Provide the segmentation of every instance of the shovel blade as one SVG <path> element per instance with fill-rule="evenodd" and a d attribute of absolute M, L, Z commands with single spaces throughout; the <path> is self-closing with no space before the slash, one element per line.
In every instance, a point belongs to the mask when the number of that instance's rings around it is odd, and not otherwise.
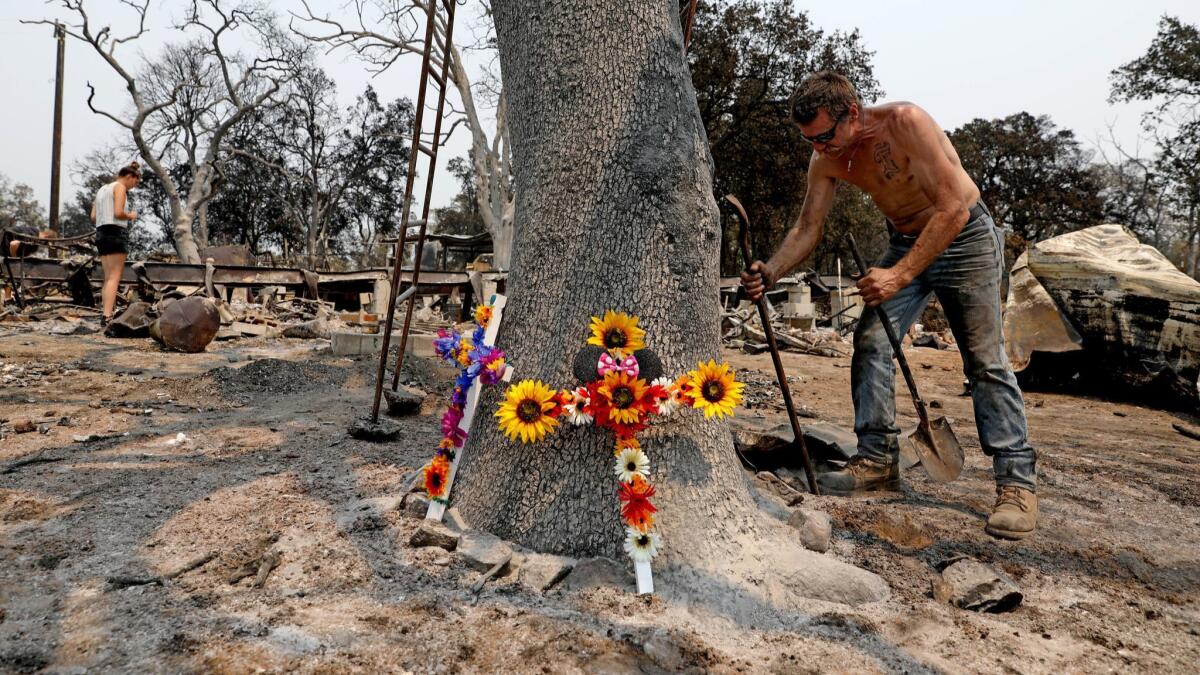
<path fill-rule="evenodd" d="M 911 439 L 921 464 L 931 479 L 937 482 L 951 482 L 961 474 L 965 458 L 963 450 L 948 420 L 943 415 L 931 420 L 928 426 L 922 425 L 912 434 Z"/>

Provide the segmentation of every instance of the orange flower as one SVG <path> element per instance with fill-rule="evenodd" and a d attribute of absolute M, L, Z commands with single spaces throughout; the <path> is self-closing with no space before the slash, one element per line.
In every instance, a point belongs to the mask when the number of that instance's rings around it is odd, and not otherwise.
<path fill-rule="evenodd" d="M 425 489 L 431 500 L 444 500 L 447 488 L 450 465 L 446 456 L 438 455 L 424 468 L 424 475 Z"/>
<path fill-rule="evenodd" d="M 629 449 L 641 449 L 640 443 L 637 438 L 631 435 L 627 436 L 623 435 L 618 435 L 616 439 L 615 453 L 619 454 L 622 450 Z"/>

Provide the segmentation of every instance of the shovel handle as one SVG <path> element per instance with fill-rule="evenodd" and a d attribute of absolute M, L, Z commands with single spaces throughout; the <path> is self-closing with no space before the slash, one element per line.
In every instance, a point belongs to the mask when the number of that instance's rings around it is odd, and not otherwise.
<path fill-rule="evenodd" d="M 759 316 L 772 358 L 778 381 L 796 443 L 800 451 L 810 491 L 814 495 L 821 495 L 815 479 L 815 472 L 797 416 L 769 315 L 765 291 L 757 301 Z M 744 207 L 734 195 L 730 194 L 723 198 L 735 208 L 739 216 L 739 233 L 738 238 L 745 267 L 748 271 L 752 263 L 750 252 L 748 231 L 749 219 Z"/>
<path fill-rule="evenodd" d="M 916 383 L 906 358 L 903 353 L 901 343 L 885 310 L 881 304 L 874 308 L 881 323 L 893 348 L 895 358 L 899 364 L 915 405 L 921 425 L 927 429 L 930 427 L 925 403 L 919 394 Z M 866 275 L 868 270 L 852 235 L 847 232 L 846 241 L 861 275 Z"/>

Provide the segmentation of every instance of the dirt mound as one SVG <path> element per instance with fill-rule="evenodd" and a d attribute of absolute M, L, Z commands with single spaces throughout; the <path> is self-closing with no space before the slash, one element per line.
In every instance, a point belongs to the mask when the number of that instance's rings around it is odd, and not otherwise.
<path fill-rule="evenodd" d="M 401 368 L 400 384 L 418 388 L 428 393 L 448 396 L 452 389 L 459 370 L 453 365 L 436 358 L 419 356 L 410 353 L 406 357 Z M 355 358 L 358 370 L 368 387 L 373 387 L 378 366 L 378 355 L 363 355 Z M 392 369 L 398 354 L 397 348 L 391 348 L 385 382 L 389 387 L 392 380 Z"/>
<path fill-rule="evenodd" d="M 351 374 L 347 368 L 323 364 L 307 363 L 269 358 L 254 361 L 240 368 L 220 367 L 210 371 L 200 378 L 213 381 L 221 395 L 226 398 L 245 398 L 261 394 L 287 394 L 341 386 Z"/>
<path fill-rule="evenodd" d="M 36 520 L 42 520 L 52 515 L 57 506 L 52 502 L 26 491 L 8 490 L 0 490 L 0 523 L 14 523 L 19 521 Z"/>

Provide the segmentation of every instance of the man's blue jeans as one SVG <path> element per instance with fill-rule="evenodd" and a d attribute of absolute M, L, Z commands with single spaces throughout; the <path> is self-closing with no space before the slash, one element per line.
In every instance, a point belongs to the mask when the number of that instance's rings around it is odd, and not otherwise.
<path fill-rule="evenodd" d="M 1003 346 L 1000 289 L 1004 267 L 1000 235 L 987 212 L 969 222 L 948 248 L 916 279 L 883 304 L 898 336 L 903 336 L 922 313 L 932 292 L 938 297 L 963 358 L 965 374 L 971 382 L 975 417 L 982 450 L 993 458 L 996 485 L 1013 485 L 1035 490 L 1035 452 L 1028 443 L 1023 399 Z M 851 376 L 859 456 L 887 464 L 898 460 L 898 429 L 895 419 L 895 369 L 892 348 L 875 311 L 865 308 L 855 333 Z M 893 234 L 889 247 L 876 267 L 891 267 L 908 253 L 915 238 Z"/>

